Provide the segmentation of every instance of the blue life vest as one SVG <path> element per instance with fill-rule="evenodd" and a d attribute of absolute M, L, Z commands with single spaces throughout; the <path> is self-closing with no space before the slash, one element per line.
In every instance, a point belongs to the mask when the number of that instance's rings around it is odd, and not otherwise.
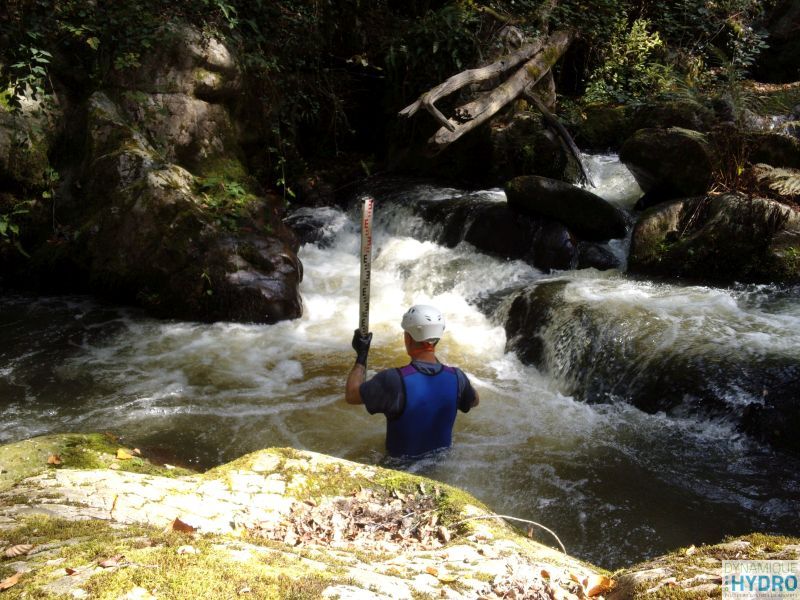
<path fill-rule="evenodd" d="M 436 449 L 451 446 L 452 430 L 456 418 L 458 397 L 458 380 L 455 368 L 444 366 L 437 374 L 425 374 L 410 364 L 398 370 L 404 385 L 405 397 L 405 408 L 398 418 L 387 421 L 386 447 L 388 452 L 392 457 L 407 456 L 417 456 Z"/>

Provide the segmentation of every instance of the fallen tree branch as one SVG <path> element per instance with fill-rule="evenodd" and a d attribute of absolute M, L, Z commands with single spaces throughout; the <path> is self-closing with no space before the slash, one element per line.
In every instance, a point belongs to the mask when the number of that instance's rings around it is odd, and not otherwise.
<path fill-rule="evenodd" d="M 473 130 L 494 116 L 499 110 L 522 94 L 525 89 L 536 84 L 549 70 L 562 55 L 573 39 L 574 35 L 572 31 L 557 31 L 548 38 L 543 50 L 535 55 L 496 88 L 483 96 L 456 109 L 454 118 L 448 119 L 448 126 L 443 125 L 428 141 L 435 150 L 440 151 L 469 131 Z"/>
<path fill-rule="evenodd" d="M 521 47 L 516 51 L 487 66 L 463 71 L 449 78 L 442 83 L 421 95 L 416 101 L 399 112 L 400 116 L 411 117 L 422 107 L 429 111 L 443 126 L 448 127 L 453 126 L 446 124 L 447 120 L 434 105 L 436 101 L 470 84 L 487 80 L 502 74 L 528 60 L 542 49 L 543 45 L 542 40 L 538 40 Z"/>
<path fill-rule="evenodd" d="M 569 133 L 563 125 L 553 113 L 552 114 L 538 96 L 529 89 L 526 89 L 525 96 L 533 102 L 541 113 L 548 124 L 555 129 L 558 134 L 576 160 L 581 171 L 583 180 L 592 187 L 596 187 L 587 169 L 577 146 Z"/>

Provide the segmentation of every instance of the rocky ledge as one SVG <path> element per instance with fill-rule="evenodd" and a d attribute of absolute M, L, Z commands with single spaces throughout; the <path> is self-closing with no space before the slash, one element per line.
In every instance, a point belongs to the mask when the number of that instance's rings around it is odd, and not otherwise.
<path fill-rule="evenodd" d="M 202 474 L 150 463 L 130 448 L 123 448 L 101 435 L 64 435 L 39 438 L 0 447 L 0 583 L 8 586 L 7 597 L 150 598 L 422 598 L 537 597 L 567 600 L 600 596 L 608 589 L 611 579 L 595 568 L 516 533 L 472 497 L 452 487 L 412 475 L 292 449 L 266 449 Z"/>
<path fill-rule="evenodd" d="M 422 477 L 293 449 L 264 449 L 202 474 L 166 465 L 158 466 L 106 436 L 73 434 L 41 437 L 0 447 L 0 592 L 5 597 L 144 599 L 161 598 L 499 598 L 565 600 L 612 597 L 618 600 L 685 591 L 688 598 L 720 595 L 716 547 L 685 550 L 656 562 L 612 575 L 517 533 L 475 499 L 460 490 Z M 759 536 L 727 544 L 737 556 L 762 555 L 761 546 L 797 558 L 797 540 Z"/>

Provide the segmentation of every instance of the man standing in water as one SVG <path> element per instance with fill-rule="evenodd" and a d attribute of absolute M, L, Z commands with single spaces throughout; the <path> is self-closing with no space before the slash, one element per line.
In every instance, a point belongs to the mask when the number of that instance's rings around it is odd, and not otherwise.
<path fill-rule="evenodd" d="M 438 309 L 425 305 L 414 305 L 404 314 L 401 323 L 403 330 L 406 351 L 411 358 L 411 363 L 401 368 L 380 371 L 366 382 L 366 363 L 373 333 L 362 336 L 357 329 L 351 342 L 356 354 L 356 361 L 347 379 L 345 399 L 348 404 L 364 404 L 370 414 L 383 413 L 387 418 L 386 449 L 391 457 L 418 456 L 433 450 L 450 446 L 457 409 L 466 413 L 479 403 L 478 393 L 460 369 L 442 365 L 435 356 L 435 348 L 445 329 L 444 317 Z"/>

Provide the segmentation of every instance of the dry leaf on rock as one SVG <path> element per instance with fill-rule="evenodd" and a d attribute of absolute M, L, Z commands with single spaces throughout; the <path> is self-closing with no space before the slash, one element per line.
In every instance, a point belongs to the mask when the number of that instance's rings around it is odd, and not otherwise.
<path fill-rule="evenodd" d="M 8 558 L 12 558 L 28 554 L 34 547 L 33 545 L 29 544 L 18 544 L 5 549 L 3 555 Z"/>
<path fill-rule="evenodd" d="M 66 566 L 65 571 L 68 576 L 74 575 L 77 571 L 77 570 Z"/>
<path fill-rule="evenodd" d="M 587 597 L 593 597 L 603 595 L 614 587 L 614 582 L 611 578 L 601 575 L 593 575 L 588 578 L 588 582 L 585 586 Z"/>
<path fill-rule="evenodd" d="M 122 460 L 129 460 L 133 458 L 132 454 L 131 454 L 127 451 L 121 448 L 120 447 L 117 451 L 116 455 L 117 459 Z"/>
<path fill-rule="evenodd" d="M 47 458 L 47 463 L 51 465 L 60 465 L 62 464 L 62 460 L 59 454 L 52 454 Z"/>
<path fill-rule="evenodd" d="M 540 572 L 540 576 L 544 579 L 550 579 L 551 576 L 548 570 L 542 569 Z"/>
<path fill-rule="evenodd" d="M 171 530 L 176 531 L 187 533 L 194 533 L 196 530 L 196 528 L 182 521 L 178 518 L 175 518 L 167 529 L 167 531 Z"/>
<path fill-rule="evenodd" d="M 6 590 L 17 584 L 22 574 L 20 573 L 16 573 L 1 581 L 0 582 L 0 591 Z"/>
<path fill-rule="evenodd" d="M 123 566 L 123 562 L 125 558 L 124 555 L 117 555 L 107 559 L 99 561 L 97 563 L 100 567 L 105 568 L 118 567 Z"/>
<path fill-rule="evenodd" d="M 429 566 L 425 568 L 426 573 L 427 573 L 435 577 L 438 577 L 438 571 L 435 567 Z"/>

